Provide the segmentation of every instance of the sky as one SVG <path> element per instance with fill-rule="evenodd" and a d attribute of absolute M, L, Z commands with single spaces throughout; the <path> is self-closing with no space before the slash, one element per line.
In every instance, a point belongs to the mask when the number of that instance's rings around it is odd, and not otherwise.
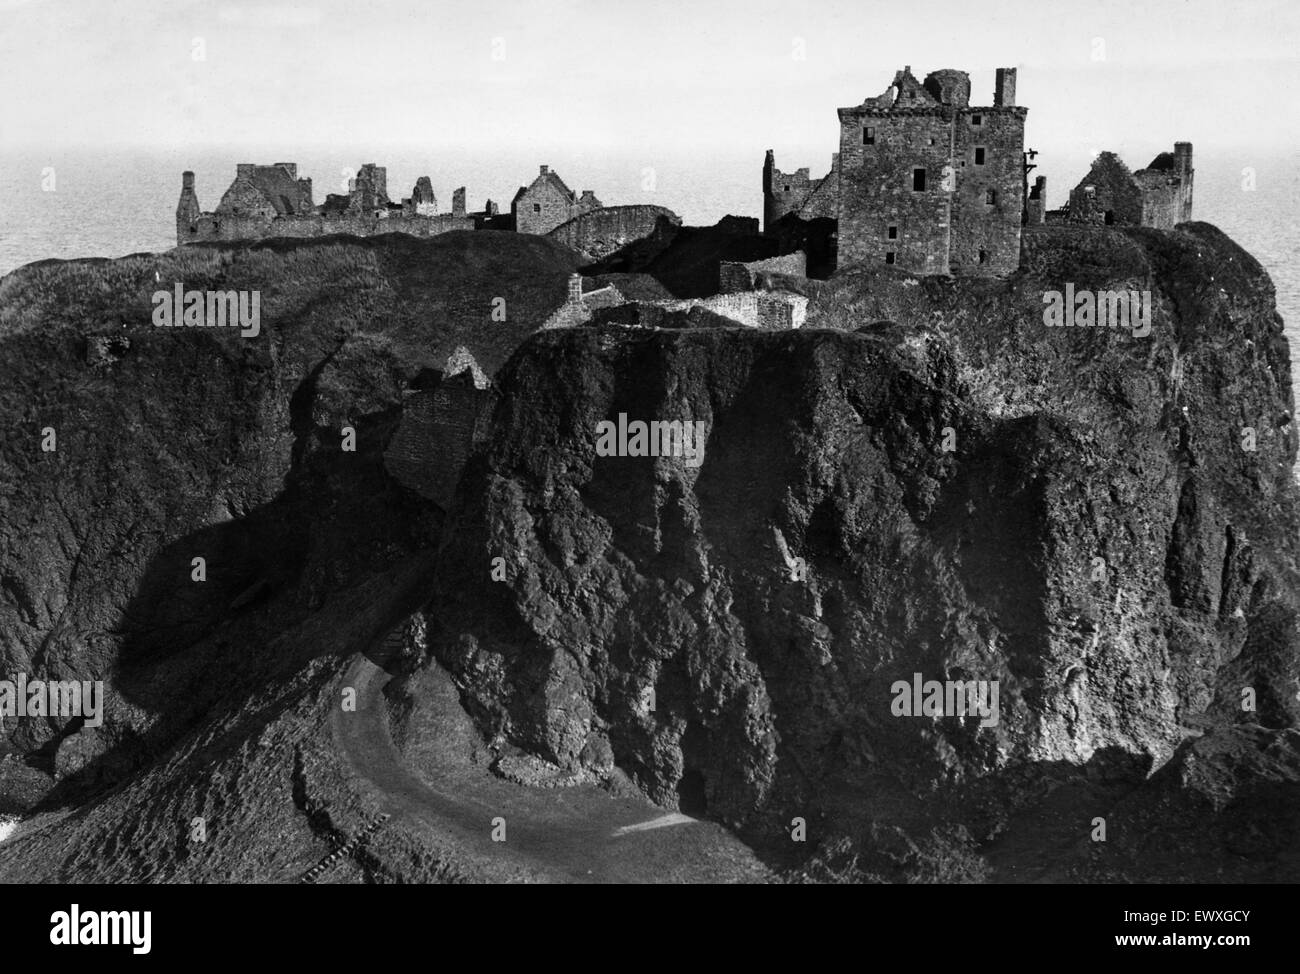
<path fill-rule="evenodd" d="M 315 147 L 365 146 L 371 160 L 399 147 L 546 158 L 578 151 L 694 157 L 775 150 L 779 167 L 825 173 L 839 135 L 835 109 L 881 93 L 904 63 L 919 77 L 946 66 L 971 72 L 973 104 L 991 104 L 995 67 L 1018 66 L 1017 102 L 1029 107 L 1025 144 L 1077 167 L 1102 148 L 1118 148 L 1135 169 L 1179 139 L 1203 151 L 1292 152 L 1300 132 L 1300 2 L 1293 0 L 1029 0 L 980 4 L 965 0 L 931 0 L 923 4 L 858 0 L 716 0 L 503 2 L 499 0 L 317 0 L 303 3 L 196 0 L 0 0 L 0 148 L 125 147 L 178 151 L 208 146 L 247 151 L 256 162 L 305 158 Z"/>

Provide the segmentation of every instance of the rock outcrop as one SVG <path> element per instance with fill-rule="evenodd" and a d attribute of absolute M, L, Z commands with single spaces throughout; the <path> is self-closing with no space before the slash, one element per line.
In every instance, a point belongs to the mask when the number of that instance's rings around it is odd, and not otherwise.
<path fill-rule="evenodd" d="M 976 843 L 990 843 L 1053 781 L 1121 781 L 1140 805 L 1147 773 L 1205 751 L 1209 734 L 1222 754 L 1246 724 L 1284 753 L 1275 798 L 1294 802 L 1300 649 L 1297 619 L 1295 440 L 1287 348 L 1268 281 L 1256 262 L 1210 226 L 1191 224 L 1177 234 L 1041 232 L 1028 247 L 1031 269 L 1004 283 L 970 283 L 847 270 L 813 301 L 806 330 L 787 334 L 589 328 L 534 337 L 503 370 L 489 444 L 467 469 L 428 610 L 433 654 L 453 671 L 480 726 L 563 768 L 626 772 L 654 799 L 734 822 L 761 841 L 779 836 L 795 815 L 871 844 L 871 829 L 962 826 Z M 1045 328 L 1042 293 L 1066 286 L 1150 290 L 1154 325 L 1146 339 L 1113 330 Z M 625 413 L 630 420 L 702 420 L 708 432 L 704 459 L 597 456 L 596 425 Z M 922 679 L 998 682 L 998 718 L 897 716 L 894 684 Z M 1114 794 L 1092 790 L 1082 808 L 1104 815 Z M 846 330 L 879 318 L 901 323 L 858 334 Z M 504 583 L 489 577 L 493 557 L 509 565 Z M 1087 835 L 1091 813 L 1074 822 L 1073 840 Z"/>

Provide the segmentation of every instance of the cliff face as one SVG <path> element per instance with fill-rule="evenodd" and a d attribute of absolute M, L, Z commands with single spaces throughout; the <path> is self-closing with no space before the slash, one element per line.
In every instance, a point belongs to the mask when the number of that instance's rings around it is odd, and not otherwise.
<path fill-rule="evenodd" d="M 733 825 L 771 862 L 813 879 L 1298 879 L 1299 789 L 1296 449 L 1288 358 L 1268 279 L 1253 260 L 1211 227 L 1193 223 L 1179 232 L 1029 230 L 1025 270 L 1002 282 L 931 279 L 853 268 L 810 290 L 809 327 L 796 332 L 598 327 L 531 334 L 560 301 L 577 257 L 549 240 L 511 235 L 195 247 L 164 255 L 29 266 L 0 281 L 0 657 L 4 675 L 106 680 L 109 713 L 98 731 L 56 718 L 4 724 L 0 811 L 40 809 L 41 825 L 0 848 L 0 877 L 83 879 L 293 879 L 370 820 L 376 808 L 335 754 L 329 721 L 349 659 L 410 613 L 407 643 L 450 671 L 482 743 L 449 707 L 450 685 L 437 671 L 411 673 L 394 694 L 394 736 L 407 756 L 437 753 L 447 726 L 473 762 L 492 752 L 510 780 L 595 778 Z M 149 293 L 178 279 L 190 287 L 262 291 L 262 338 L 151 327 Z M 1067 287 L 1151 291 L 1151 335 L 1043 326 L 1043 293 Z M 599 422 L 701 421 L 703 458 L 597 455 Z M 899 715 L 894 684 L 918 678 L 997 686 L 996 718 Z M 354 873 L 403 880 L 455 874 L 461 851 L 429 853 L 429 835 L 393 831 Z M 414 378 L 465 347 L 496 380 L 492 393 L 466 390 L 456 411 L 422 414 L 441 386 L 407 397 Z M 213 837 L 204 849 L 177 842 L 177 822 L 208 815 Z M 43 427 L 57 429 L 57 451 L 40 451 Z M 356 428 L 356 453 L 341 450 L 342 426 Z M 191 581 L 194 556 L 207 558 L 207 581 Z M 791 819 L 804 819 L 808 841 L 791 843 Z M 507 322 L 491 320 L 494 296 L 506 297 Z"/>
<path fill-rule="evenodd" d="M 107 681 L 108 711 L 102 728 L 79 731 L 75 718 L 6 720 L 0 730 L 0 750 L 16 752 L 0 777 L 0 811 L 28 806 L 51 785 L 60 749 L 77 765 L 108 754 L 121 757 L 92 769 L 98 782 L 115 781 L 195 722 L 237 685 L 256 686 L 285 661 L 259 651 L 285 629 L 320 609 L 325 599 L 435 541 L 442 513 L 404 490 L 383 472 L 381 455 L 400 415 L 405 386 L 422 368 L 440 369 L 462 346 L 491 371 L 562 302 L 575 256 L 549 240 L 486 232 L 419 241 L 402 237 L 201 247 L 111 261 L 46 262 L 20 269 L 0 280 L 0 621 L 0 676 Z M 195 290 L 247 290 L 260 292 L 261 334 L 244 340 L 233 329 L 155 328 L 150 294 L 178 283 Z M 343 427 L 355 430 L 355 452 L 343 450 Z M 491 320 L 496 297 L 504 299 L 505 321 Z M 207 562 L 204 581 L 193 578 L 196 556 Z M 55 432 L 52 452 L 41 449 L 47 427 Z"/>
<path fill-rule="evenodd" d="M 739 824 L 759 841 L 781 835 L 793 815 L 823 822 L 821 836 L 960 825 L 981 844 L 1014 827 L 1020 812 L 1063 783 L 1089 798 L 1056 843 L 1080 840 L 1122 791 L 1139 808 L 1146 799 L 1132 793 L 1150 771 L 1256 732 L 1293 753 L 1297 687 L 1295 442 L 1287 351 L 1267 278 L 1252 259 L 1210 226 L 1191 225 L 1182 234 L 1043 232 L 1028 243 L 1029 269 L 1006 282 L 958 282 L 846 270 L 814 299 L 807 330 L 775 335 L 733 331 L 632 333 L 592 328 L 534 336 L 502 372 L 491 442 L 463 479 L 429 607 L 432 652 L 453 671 L 481 728 L 568 769 L 630 775 L 652 798 Z M 1150 291 L 1155 308 L 1149 337 L 1098 329 L 1044 327 L 1042 293 L 1066 287 Z M 597 423 L 626 419 L 704 421 L 705 459 L 597 456 Z M 898 716 L 894 683 L 921 680 L 997 681 L 998 718 Z M 504 558 L 506 580 L 491 580 L 492 558 Z M 884 317 L 901 323 L 842 331 Z"/>

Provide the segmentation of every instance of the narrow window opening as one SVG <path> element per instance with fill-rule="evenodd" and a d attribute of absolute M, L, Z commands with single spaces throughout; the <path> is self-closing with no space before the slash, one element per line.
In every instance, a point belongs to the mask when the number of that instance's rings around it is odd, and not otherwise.
<path fill-rule="evenodd" d="M 898 228 L 895 224 L 888 227 L 887 236 L 890 240 L 897 239 L 898 235 Z"/>
<path fill-rule="evenodd" d="M 913 191 L 924 191 L 926 188 L 926 170 L 923 168 L 915 168 L 913 171 Z"/>
<path fill-rule="evenodd" d="M 985 165 L 985 147 L 976 147 L 974 151 L 974 161 L 976 165 Z"/>
<path fill-rule="evenodd" d="M 892 251 L 885 252 L 885 264 L 895 264 L 896 260 L 896 252 Z"/>

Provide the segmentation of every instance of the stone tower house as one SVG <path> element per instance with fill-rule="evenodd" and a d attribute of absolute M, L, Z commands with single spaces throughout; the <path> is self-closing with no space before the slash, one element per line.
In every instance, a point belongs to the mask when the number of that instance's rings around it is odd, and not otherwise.
<path fill-rule="evenodd" d="M 908 66 L 897 72 L 888 90 L 853 107 L 839 109 L 840 147 L 838 156 L 839 264 L 861 262 L 891 264 L 917 274 L 1005 275 L 1018 267 L 1022 212 L 1024 207 L 1024 127 L 1027 109 L 1015 105 L 1016 68 L 998 68 L 992 106 L 971 106 L 969 74 L 948 68 L 930 73 L 922 84 Z"/>

